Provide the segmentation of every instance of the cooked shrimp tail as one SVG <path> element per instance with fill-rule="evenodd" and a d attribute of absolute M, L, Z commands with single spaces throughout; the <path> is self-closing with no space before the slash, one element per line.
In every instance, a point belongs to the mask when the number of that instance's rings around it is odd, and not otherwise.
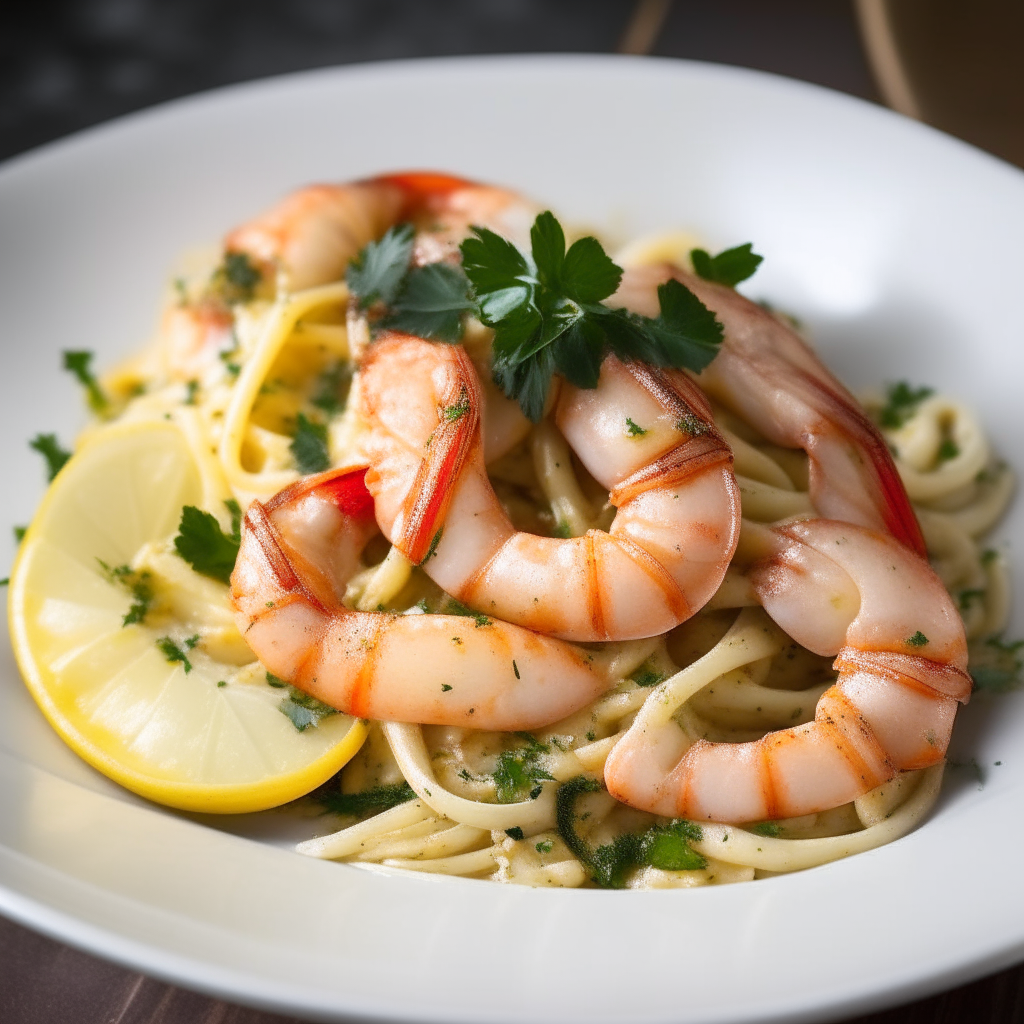
<path fill-rule="evenodd" d="M 827 520 L 812 520 L 762 530 L 769 551 L 750 575 L 765 611 L 797 641 L 818 654 L 835 654 L 838 679 L 818 701 L 813 722 L 773 732 L 752 743 L 720 743 L 687 736 L 671 717 L 679 701 L 666 697 L 684 683 L 670 680 L 654 693 L 604 765 L 608 789 L 618 800 L 661 814 L 728 823 L 799 816 L 847 803 L 904 771 L 934 765 L 944 757 L 958 703 L 967 701 L 971 691 L 963 624 L 946 590 L 925 561 L 896 540 L 861 527 Z M 744 643 L 760 642 L 755 630 Z"/>
<path fill-rule="evenodd" d="M 481 439 L 482 391 L 473 364 L 459 347 L 434 345 L 410 336 L 394 335 L 375 344 L 368 353 L 359 384 L 360 409 L 370 428 L 363 450 L 370 465 L 367 478 L 383 533 L 442 587 L 471 608 L 549 635 L 582 642 L 646 637 L 667 631 L 701 607 L 718 588 L 738 542 L 739 500 L 731 465 L 733 455 L 714 427 L 705 397 L 685 375 L 606 358 L 597 388 L 588 392 L 563 383 L 555 408 L 555 422 L 588 470 L 607 488 L 617 512 L 608 532 L 593 529 L 578 537 L 544 537 L 516 531 L 487 479 Z"/>
<path fill-rule="evenodd" d="M 342 604 L 346 582 L 359 564 L 360 553 L 367 540 L 377 532 L 364 471 L 333 471 L 298 482 L 266 503 L 253 502 L 247 511 L 231 591 L 237 621 L 252 649 L 271 673 L 346 713 L 364 718 L 512 731 L 536 728 L 556 721 L 590 703 L 608 687 L 607 677 L 591 656 L 574 646 L 486 617 L 353 611 Z"/>
<path fill-rule="evenodd" d="M 885 441 L 853 397 L 828 370 L 789 325 L 732 289 L 704 280 L 668 264 L 631 268 L 625 272 L 619 291 L 607 301 L 650 315 L 658 314 L 657 286 L 671 276 L 685 283 L 724 325 L 724 340 L 718 355 L 700 375 L 700 385 L 708 394 L 748 422 L 770 441 L 781 446 L 804 449 L 809 458 L 810 496 L 816 510 L 822 516 L 885 531 L 923 557 L 926 550 L 919 525 Z"/>

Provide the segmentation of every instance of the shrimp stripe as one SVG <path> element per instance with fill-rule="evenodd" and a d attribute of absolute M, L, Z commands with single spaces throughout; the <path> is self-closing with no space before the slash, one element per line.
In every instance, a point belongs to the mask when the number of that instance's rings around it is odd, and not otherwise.
<path fill-rule="evenodd" d="M 680 484 L 719 465 L 731 465 L 734 456 L 728 446 L 721 438 L 709 434 L 694 436 L 624 480 L 609 493 L 609 502 L 618 509 L 640 494 L 653 488 L 665 488 Z"/>
<path fill-rule="evenodd" d="M 953 698 L 962 703 L 968 703 L 973 684 L 969 674 L 954 666 L 917 656 L 884 651 L 865 651 L 847 646 L 840 650 L 833 667 L 841 672 L 849 670 L 861 670 L 913 687 L 924 693 Z"/>
<path fill-rule="evenodd" d="M 836 412 L 842 411 L 845 427 L 870 458 L 874 478 L 883 499 L 879 507 L 882 518 L 889 532 L 902 543 L 923 557 L 927 557 L 927 551 L 921 529 L 889 450 L 883 438 L 864 412 L 847 397 L 806 372 L 789 367 L 815 395 L 825 398 L 823 405 L 815 404 L 821 413 L 836 418 Z"/>
<path fill-rule="evenodd" d="M 416 565 L 423 562 L 444 522 L 457 482 L 471 450 L 479 437 L 480 417 L 480 396 L 479 385 L 468 356 L 461 347 L 451 352 L 457 371 L 449 376 L 437 428 L 428 441 L 427 455 L 420 464 L 415 481 L 402 507 L 402 534 L 392 542 Z M 448 411 L 453 409 L 458 411 L 453 420 Z"/>

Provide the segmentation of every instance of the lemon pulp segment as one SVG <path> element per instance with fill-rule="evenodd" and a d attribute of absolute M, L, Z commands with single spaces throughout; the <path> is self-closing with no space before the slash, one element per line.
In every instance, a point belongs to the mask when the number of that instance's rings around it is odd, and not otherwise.
<path fill-rule="evenodd" d="M 163 804 L 191 811 L 238 813 L 270 808 L 307 793 L 335 773 L 357 751 L 366 735 L 365 723 L 338 713 L 300 732 L 279 708 L 287 692 L 267 684 L 265 674 L 218 661 L 200 646 L 188 652 L 189 672 L 182 662 L 170 662 L 156 643 L 168 631 L 142 623 L 122 625 L 131 596 L 110 581 L 103 567 L 129 564 L 143 545 L 173 536 L 184 504 L 201 504 L 201 481 L 184 435 L 172 422 L 150 421 L 111 427 L 99 432 L 62 470 L 47 493 L 23 541 L 10 583 L 9 618 L 15 653 L 30 692 L 56 731 L 85 761 L 130 790 Z"/>

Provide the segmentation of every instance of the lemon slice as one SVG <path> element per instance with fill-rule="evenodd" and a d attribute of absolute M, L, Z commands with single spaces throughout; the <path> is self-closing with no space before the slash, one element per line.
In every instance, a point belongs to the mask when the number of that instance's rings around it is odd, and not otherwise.
<path fill-rule="evenodd" d="M 158 421 L 111 426 L 98 434 L 59 472 L 24 539 L 10 582 L 9 617 L 15 652 L 28 687 L 48 720 L 70 747 L 95 768 L 132 791 L 157 802 L 189 811 L 239 813 L 274 807 L 309 792 L 339 770 L 358 749 L 366 735 L 365 723 L 341 714 L 330 715 L 300 732 L 281 708 L 288 691 L 270 686 L 258 663 L 243 668 L 216 659 L 217 644 L 187 646 L 187 623 L 132 624 L 122 625 L 132 597 L 106 575 L 100 561 L 111 567 L 131 563 L 141 549 L 174 536 L 183 505 L 201 503 L 202 483 L 186 438 L 173 422 Z M 199 589 L 212 587 L 225 615 L 225 588 L 196 574 L 175 558 Z M 157 643 L 170 633 L 189 661 L 170 661 Z"/>

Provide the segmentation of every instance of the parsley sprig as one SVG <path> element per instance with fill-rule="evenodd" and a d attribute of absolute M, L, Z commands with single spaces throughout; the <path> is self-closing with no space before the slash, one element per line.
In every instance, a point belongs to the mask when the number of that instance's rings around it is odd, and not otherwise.
<path fill-rule="evenodd" d="M 347 269 L 346 280 L 359 308 L 365 312 L 373 330 L 392 329 L 453 344 L 462 338 L 465 314 L 472 313 L 495 330 L 492 371 L 495 382 L 534 422 L 542 417 L 553 375 L 558 372 L 580 388 L 596 388 L 601 363 L 610 351 L 622 359 L 700 371 L 716 356 L 724 333 L 717 319 L 687 287 L 674 279 L 658 287 L 660 315 L 651 318 L 603 304 L 617 289 L 623 273 L 593 237 L 580 238 L 567 248 L 563 228 L 550 212 L 543 212 L 533 222 L 529 254 L 488 228 L 476 227 L 460 247 L 462 268 L 440 263 L 410 268 L 415 233 L 409 224 L 394 226 L 379 240 L 366 246 Z M 742 281 L 761 260 L 747 245 L 709 258 L 714 280 Z"/>
<path fill-rule="evenodd" d="M 593 237 L 580 238 L 567 249 L 563 229 L 551 212 L 543 212 L 533 222 L 530 255 L 487 228 L 473 227 L 474 236 L 462 242 L 463 268 L 475 291 L 477 316 L 495 330 L 492 376 L 507 396 L 518 401 L 524 413 L 535 422 L 542 416 L 552 377 L 556 370 L 579 388 L 596 388 L 601 364 L 609 351 L 626 360 L 634 359 L 660 366 L 684 367 L 699 372 L 716 356 L 724 331 L 712 312 L 682 283 L 673 279 L 658 287 L 660 314 L 653 319 L 619 308 L 614 310 L 601 302 L 616 291 L 623 273 Z"/>
<path fill-rule="evenodd" d="M 346 274 L 346 281 L 360 308 L 369 314 L 374 329 L 391 329 L 427 338 L 453 343 L 462 337 L 463 315 L 473 310 L 469 284 L 464 274 L 456 267 L 440 263 L 410 268 L 414 241 L 414 230 L 411 224 L 401 224 L 392 228 L 378 241 L 369 243 L 350 264 Z"/>

